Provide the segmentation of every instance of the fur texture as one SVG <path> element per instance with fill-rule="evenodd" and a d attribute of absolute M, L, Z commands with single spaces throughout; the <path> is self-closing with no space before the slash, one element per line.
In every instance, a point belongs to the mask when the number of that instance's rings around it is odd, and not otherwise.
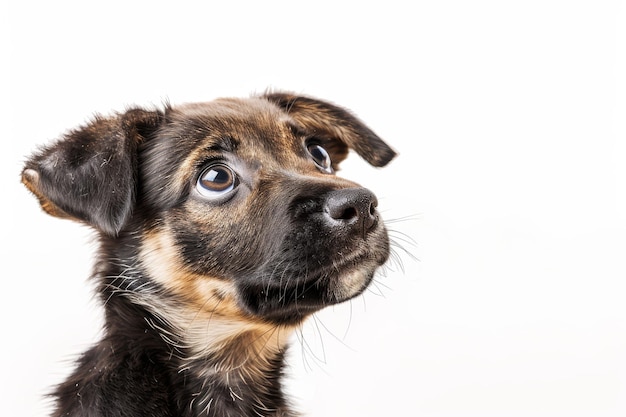
<path fill-rule="evenodd" d="M 107 117 L 100 116 L 31 156 L 22 173 L 22 182 L 36 195 L 46 213 L 86 223 L 98 232 L 100 247 L 94 274 L 105 311 L 105 330 L 102 340 L 81 356 L 71 377 L 56 390 L 56 416 L 295 416 L 282 394 L 280 383 L 285 351 L 292 331 L 314 311 L 355 297 L 367 287 L 377 268 L 387 260 L 390 250 L 386 231 L 377 211 L 374 193 L 333 174 L 351 148 L 374 166 L 385 166 L 395 154 L 377 135 L 346 110 L 318 99 L 277 92 L 245 99 L 225 99 L 154 110 L 135 108 Z"/>

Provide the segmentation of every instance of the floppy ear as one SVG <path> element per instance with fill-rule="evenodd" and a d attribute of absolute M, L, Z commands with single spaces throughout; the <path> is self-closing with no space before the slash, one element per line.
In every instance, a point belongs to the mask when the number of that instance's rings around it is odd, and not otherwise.
<path fill-rule="evenodd" d="M 157 128 L 163 117 L 162 112 L 139 109 L 132 109 L 108 118 L 97 117 L 87 125 L 71 131 L 55 143 L 34 154 L 27 162 L 22 172 L 22 181 L 31 192 L 36 195 L 43 209 L 48 213 L 54 216 L 82 221 L 109 235 L 114 236 L 119 232 L 131 215 L 135 201 L 137 169 L 137 147 L 141 141 Z"/>
<path fill-rule="evenodd" d="M 347 110 L 330 103 L 312 98 L 282 92 L 266 93 L 263 97 L 279 106 L 297 122 L 303 125 L 307 130 L 311 130 L 315 133 L 340 141 L 327 150 L 332 156 L 333 162 L 337 163 L 344 159 L 347 155 L 348 148 L 354 149 L 359 155 L 373 166 L 383 167 L 397 154 L 371 130 L 362 122 Z"/>

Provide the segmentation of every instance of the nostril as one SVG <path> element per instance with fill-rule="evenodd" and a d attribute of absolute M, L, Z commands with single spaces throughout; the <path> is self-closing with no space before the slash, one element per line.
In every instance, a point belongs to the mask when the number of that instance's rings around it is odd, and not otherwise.
<path fill-rule="evenodd" d="M 358 213 L 356 209 L 353 207 L 339 207 L 339 210 L 332 211 L 329 213 L 334 219 L 339 220 L 350 220 L 354 218 L 358 217 Z"/>
<path fill-rule="evenodd" d="M 325 210 L 329 217 L 339 225 L 353 227 L 363 233 L 373 228 L 377 221 L 377 217 L 376 210 L 377 202 L 376 198 L 372 192 L 363 188 L 356 188 L 352 189 L 344 189 L 331 192 L 327 197 L 325 205 Z"/>

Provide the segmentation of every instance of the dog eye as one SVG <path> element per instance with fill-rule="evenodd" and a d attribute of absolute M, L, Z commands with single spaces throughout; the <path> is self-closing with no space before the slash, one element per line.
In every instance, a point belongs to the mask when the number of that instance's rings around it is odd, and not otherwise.
<path fill-rule="evenodd" d="M 326 150 L 320 145 L 315 144 L 308 146 L 308 151 L 311 156 L 318 167 L 319 167 L 323 170 L 328 173 L 332 173 L 332 165 L 330 157 Z"/>
<path fill-rule="evenodd" d="M 233 190 L 236 185 L 236 176 L 232 169 L 225 165 L 217 164 L 209 167 L 203 171 L 198 180 L 196 188 L 201 195 L 211 198 L 220 196 Z"/>

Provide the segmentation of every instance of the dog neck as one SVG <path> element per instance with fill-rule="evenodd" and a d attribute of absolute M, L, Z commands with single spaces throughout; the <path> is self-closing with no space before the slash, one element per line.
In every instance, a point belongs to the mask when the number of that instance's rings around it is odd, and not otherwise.
<path fill-rule="evenodd" d="M 280 382 L 282 374 L 284 354 L 290 332 L 277 327 L 269 329 L 254 328 L 244 323 L 238 323 L 220 319 L 215 319 L 204 325 L 192 324 L 177 342 L 167 340 L 175 352 L 183 353 L 178 358 L 178 374 L 179 384 L 184 384 L 186 388 L 188 407 L 200 415 L 252 415 L 264 416 L 287 415 Z M 216 409 L 215 414 L 211 413 L 211 408 Z M 160 334 L 165 340 L 167 335 Z"/>
<path fill-rule="evenodd" d="M 179 400 L 191 410 L 195 410 L 194 415 L 253 415 L 264 416 L 287 415 L 280 382 L 285 351 L 293 330 L 288 328 L 222 317 L 218 313 L 207 318 L 197 311 L 187 311 L 179 305 L 160 305 L 147 322 L 157 333 L 169 349 L 171 364 L 176 363 L 178 385 L 185 387 L 186 397 Z"/>
<path fill-rule="evenodd" d="M 252 319 L 241 314 L 233 314 L 227 294 L 221 293 L 214 302 L 200 305 L 160 285 L 167 278 L 159 274 L 173 272 L 163 270 L 160 266 L 172 264 L 141 255 L 122 258 L 117 253 L 115 259 L 109 256 L 100 264 L 107 268 L 97 272 L 105 304 L 105 334 L 102 341 L 83 358 L 75 374 L 59 389 L 60 405 L 57 415 L 65 415 L 78 397 L 82 410 L 89 396 L 88 387 L 102 386 L 103 382 L 93 378 L 107 378 L 107 373 L 124 376 L 125 387 L 116 388 L 139 392 L 137 385 L 146 386 L 146 377 L 154 386 L 149 387 L 146 401 L 155 402 L 151 407 L 169 409 L 161 414 L 155 411 L 152 415 L 207 416 L 260 416 L 285 417 L 294 416 L 282 394 L 281 380 L 285 351 L 295 327 L 280 326 Z M 212 285 L 205 289 L 206 283 L 199 286 L 200 290 L 220 292 Z M 106 370 L 102 374 L 93 374 L 95 368 Z M 165 256 L 157 250 L 151 253 L 155 256 Z M 157 399 L 153 398 L 156 392 L 160 393 Z M 127 403 L 119 407 L 130 407 Z"/>
<path fill-rule="evenodd" d="M 290 415 L 285 410 L 285 402 L 282 396 L 280 380 L 282 373 L 286 333 L 282 334 L 281 330 L 274 329 L 265 333 L 252 330 L 235 332 L 230 328 L 231 324 L 215 323 L 213 327 L 224 327 L 211 330 L 209 337 L 217 336 L 219 349 L 207 346 L 202 349 L 190 352 L 190 356 L 181 358 L 179 376 L 186 381 L 187 390 L 190 395 L 189 407 L 196 410 L 197 415 L 212 415 L 210 411 L 213 406 L 217 415 L 256 415 L 261 416 Z"/>

